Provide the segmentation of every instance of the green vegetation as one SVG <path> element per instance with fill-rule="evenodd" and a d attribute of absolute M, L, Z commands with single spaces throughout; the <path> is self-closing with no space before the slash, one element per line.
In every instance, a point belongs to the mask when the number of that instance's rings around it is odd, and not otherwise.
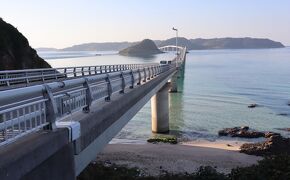
<path fill-rule="evenodd" d="M 153 137 L 147 140 L 147 142 L 152 143 L 158 143 L 160 142 L 164 143 L 177 144 L 177 138 L 175 136 L 163 135 L 160 135 Z"/>
<path fill-rule="evenodd" d="M 172 174 L 165 172 L 159 177 L 144 176 L 140 170 L 136 168 L 131 168 L 121 167 L 116 165 L 106 166 L 100 163 L 91 164 L 82 172 L 78 178 L 78 180 L 108 179 L 109 180 L 131 180 L 135 179 L 140 180 L 285 180 L 290 179 L 290 155 L 280 155 L 276 156 L 267 157 L 259 162 L 257 165 L 253 165 L 249 167 L 236 168 L 232 170 L 230 174 L 226 175 L 222 173 L 217 172 L 214 168 L 208 166 L 204 167 L 200 167 L 195 173 L 189 174 Z"/>

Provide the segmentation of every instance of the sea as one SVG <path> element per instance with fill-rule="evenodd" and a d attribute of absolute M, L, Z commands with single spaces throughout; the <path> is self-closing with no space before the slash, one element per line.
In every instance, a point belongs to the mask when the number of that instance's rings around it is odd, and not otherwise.
<path fill-rule="evenodd" d="M 290 47 L 275 49 L 254 49 L 232 50 L 198 50 L 188 51 L 184 73 L 184 77 L 178 78 L 179 89 L 179 93 L 169 93 L 170 121 L 170 134 L 174 134 L 184 141 L 189 141 L 201 139 L 212 141 L 219 139 L 227 139 L 227 137 L 218 137 L 218 131 L 224 128 L 239 126 L 248 126 L 253 129 L 261 131 L 271 131 L 278 132 L 285 136 L 289 137 L 290 133 L 279 128 L 290 128 L 290 81 Z M 176 55 L 173 53 L 166 53 L 144 58 L 120 56 L 115 51 L 97 52 L 88 51 L 76 52 L 49 51 L 41 52 L 37 53 L 48 62 L 53 67 L 66 67 L 137 63 L 150 63 L 154 62 L 158 63 L 162 60 L 171 60 Z M 151 132 L 151 115 L 150 102 L 148 102 L 122 130 L 113 140 L 114 143 L 142 143 L 152 136 L 157 135 Z M 247 108 L 251 104 L 257 104 L 257 108 Z"/>

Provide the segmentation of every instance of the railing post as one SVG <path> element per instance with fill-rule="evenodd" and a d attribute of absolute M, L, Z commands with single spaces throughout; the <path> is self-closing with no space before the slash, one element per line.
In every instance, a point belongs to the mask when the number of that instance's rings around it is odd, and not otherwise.
<path fill-rule="evenodd" d="M 44 74 L 42 69 L 41 74 L 42 82 L 46 81 L 44 79 Z"/>
<path fill-rule="evenodd" d="M 147 80 L 150 80 L 151 72 L 150 71 L 150 67 L 146 67 L 148 68 L 148 76 Z"/>
<path fill-rule="evenodd" d="M 91 67 L 89 67 L 89 75 L 91 75 Z"/>
<path fill-rule="evenodd" d="M 29 80 L 28 77 L 27 72 L 25 72 L 26 82 L 28 84 L 29 84 Z"/>
<path fill-rule="evenodd" d="M 132 83 L 130 87 L 131 89 L 134 88 L 135 80 L 133 71 L 132 68 L 130 73 L 131 73 L 132 82 L 131 80 Z"/>
<path fill-rule="evenodd" d="M 137 85 L 140 85 L 142 80 L 140 68 L 138 68 L 139 82 L 138 81 Z"/>
<path fill-rule="evenodd" d="M 65 68 L 64 71 L 65 78 L 69 77 L 67 75 L 67 68 Z"/>
<path fill-rule="evenodd" d="M 95 65 L 94 69 L 96 75 L 97 73 L 97 67 Z"/>
<path fill-rule="evenodd" d="M 93 96 L 92 91 L 89 85 L 88 79 L 86 78 L 85 77 L 85 81 L 83 85 L 86 89 L 86 104 L 87 106 L 82 110 L 85 112 L 90 112 L 90 107 L 93 101 Z"/>
<path fill-rule="evenodd" d="M 120 93 L 125 93 L 125 89 L 126 83 L 125 85 L 125 80 L 123 72 L 122 73 L 121 71 L 120 76 L 122 79 L 122 91 L 121 89 Z"/>
<path fill-rule="evenodd" d="M 82 76 L 84 76 L 84 67 L 82 67 L 81 70 L 82 72 Z"/>
<path fill-rule="evenodd" d="M 110 79 L 109 74 L 107 74 L 107 79 L 106 77 L 107 85 L 108 97 L 105 98 L 105 101 L 110 101 L 112 93 L 112 85 Z"/>
<path fill-rule="evenodd" d="M 7 86 L 10 86 L 10 83 L 8 77 L 8 73 L 5 74 L 6 78 L 6 82 Z"/>
<path fill-rule="evenodd" d="M 53 96 L 53 94 L 49 86 L 45 84 L 44 87 L 45 88 L 43 92 L 43 97 L 48 100 L 46 101 L 45 102 L 45 106 L 46 112 L 45 117 L 46 115 L 46 121 L 50 123 L 48 129 L 51 130 L 55 130 L 56 128 L 55 121 L 56 123 L 57 113 L 57 105 L 55 100 Z"/>
<path fill-rule="evenodd" d="M 73 71 L 74 77 L 78 76 L 76 74 L 76 66 Z"/>
<path fill-rule="evenodd" d="M 144 66 L 144 77 L 143 82 L 146 82 L 147 77 L 145 76 L 147 75 L 146 72 L 146 68 Z"/>

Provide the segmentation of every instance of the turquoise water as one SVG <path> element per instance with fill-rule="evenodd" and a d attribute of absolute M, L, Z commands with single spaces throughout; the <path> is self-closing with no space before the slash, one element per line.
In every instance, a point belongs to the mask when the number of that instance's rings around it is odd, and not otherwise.
<path fill-rule="evenodd" d="M 184 78 L 179 78 L 179 93 L 173 93 L 169 95 L 170 101 L 170 129 L 185 139 L 192 140 L 199 138 L 214 139 L 219 138 L 217 135 L 218 130 L 226 127 L 241 126 L 247 126 L 259 130 L 276 131 L 288 136 L 287 132 L 280 131 L 275 128 L 290 127 L 290 108 L 287 104 L 290 100 L 290 48 L 284 48 L 282 49 L 246 50 L 215 50 L 191 51 L 187 56 Z M 173 54 L 163 54 L 147 59 L 126 57 L 108 53 L 103 56 L 94 56 L 73 58 L 57 59 L 51 58 L 47 60 L 53 67 L 86 65 L 154 62 L 173 57 Z M 145 140 L 152 135 L 151 130 L 151 119 L 150 102 L 148 102 L 140 111 L 123 129 L 115 138 L 119 141 L 137 140 L 141 141 Z M 247 106 L 252 103 L 256 103 L 261 106 L 250 110 Z"/>

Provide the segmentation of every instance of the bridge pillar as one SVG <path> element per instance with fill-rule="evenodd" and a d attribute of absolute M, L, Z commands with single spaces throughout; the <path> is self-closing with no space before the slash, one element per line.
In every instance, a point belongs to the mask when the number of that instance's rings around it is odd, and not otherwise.
<path fill-rule="evenodd" d="M 159 133 L 165 133 L 169 131 L 169 106 L 168 95 L 169 85 L 167 82 L 151 99 L 151 112 L 152 128 L 152 132 Z"/>
<path fill-rule="evenodd" d="M 173 75 L 170 81 L 171 84 L 170 91 L 172 93 L 178 92 L 178 86 L 177 82 L 178 80 L 178 73 L 180 72 L 177 72 L 177 73 Z M 179 69 L 178 71 L 180 71 Z"/>

